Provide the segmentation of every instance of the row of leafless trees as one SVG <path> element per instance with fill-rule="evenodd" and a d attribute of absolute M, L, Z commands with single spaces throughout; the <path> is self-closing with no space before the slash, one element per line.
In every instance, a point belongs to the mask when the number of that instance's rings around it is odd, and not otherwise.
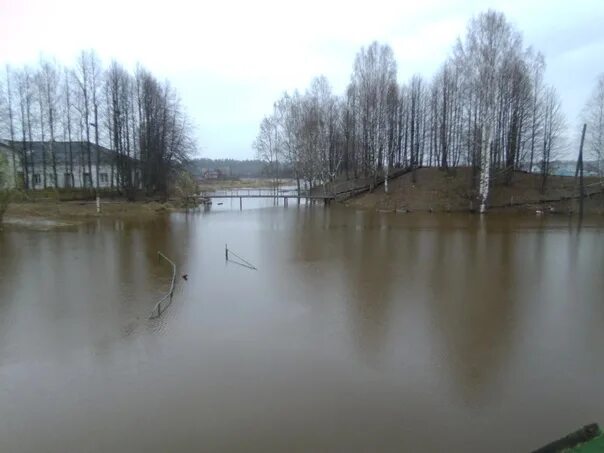
<path fill-rule="evenodd" d="M 586 140 L 588 152 L 591 158 L 595 159 L 600 182 L 604 181 L 604 72 L 598 78 L 595 86 L 585 106 L 583 113 L 583 118 L 586 125 Z"/>
<path fill-rule="evenodd" d="M 22 182 L 27 190 L 34 172 L 41 172 L 43 188 L 54 185 L 47 178 L 57 181 L 57 161 L 63 161 L 72 174 L 78 170 L 91 175 L 96 174 L 96 184 L 98 189 L 101 154 L 96 144 L 114 150 L 111 166 L 112 175 L 111 180 L 116 189 L 132 194 L 135 188 L 142 187 L 149 193 L 165 193 L 172 170 L 194 150 L 191 125 L 181 105 L 177 94 L 168 82 L 161 82 L 145 69 L 139 66 L 132 74 L 115 61 L 105 68 L 93 51 L 82 51 L 73 68 L 63 67 L 51 59 L 41 59 L 36 67 L 6 68 L 5 77 L 0 78 L 0 137 L 8 137 L 13 144 L 21 143 L 11 165 L 16 169 L 19 164 L 24 173 Z M 41 162 L 34 162 L 28 150 L 28 142 L 41 141 L 44 145 Z M 68 142 L 64 156 L 57 156 L 56 141 Z M 85 147 L 77 147 L 80 155 L 74 155 L 71 144 L 75 142 L 85 142 Z"/>
<path fill-rule="evenodd" d="M 357 54 L 348 88 L 342 96 L 334 95 L 325 77 L 317 77 L 305 93 L 286 94 L 274 104 L 274 111 L 262 121 L 255 147 L 260 157 L 269 162 L 284 160 L 295 169 L 297 177 L 311 185 L 332 180 L 340 173 L 348 178 L 386 176 L 394 168 L 432 166 L 442 167 L 471 166 L 475 172 L 474 185 L 485 203 L 493 176 L 510 183 L 516 169 L 542 173 L 545 188 L 550 163 L 563 143 L 565 124 L 556 90 L 543 83 L 545 63 L 542 55 L 523 45 L 521 36 L 500 12 L 488 11 L 472 19 L 468 25 L 466 35 L 456 43 L 450 56 L 430 81 L 417 74 L 408 82 L 400 85 L 397 80 L 397 65 L 391 47 L 373 42 Z"/>

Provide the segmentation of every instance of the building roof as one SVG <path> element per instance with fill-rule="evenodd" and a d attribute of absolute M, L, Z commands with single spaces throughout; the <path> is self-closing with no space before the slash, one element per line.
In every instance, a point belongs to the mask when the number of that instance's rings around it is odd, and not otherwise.
<path fill-rule="evenodd" d="M 55 156 L 57 165 L 62 165 L 69 162 L 70 150 L 70 144 L 74 164 L 79 164 L 83 158 L 85 164 L 87 161 L 88 142 L 82 141 L 65 142 L 63 141 L 54 141 L 52 144 L 53 152 Z M 33 155 L 33 160 L 35 164 L 43 161 L 43 151 L 46 151 L 46 159 L 49 163 L 51 159 L 50 148 L 51 142 L 34 141 L 30 142 L 3 140 L 0 139 L 0 146 L 19 152 L 24 148 L 24 143 L 29 156 Z M 115 160 L 116 152 L 99 145 L 98 148 L 100 155 L 101 164 L 110 164 Z M 92 165 L 96 164 L 97 145 L 90 143 Z"/>

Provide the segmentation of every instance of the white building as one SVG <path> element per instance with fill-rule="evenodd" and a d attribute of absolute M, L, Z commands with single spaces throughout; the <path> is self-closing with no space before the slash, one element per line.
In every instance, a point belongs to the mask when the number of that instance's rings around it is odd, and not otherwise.
<path fill-rule="evenodd" d="M 14 187 L 33 189 L 56 188 L 111 188 L 117 186 L 117 172 L 116 165 L 118 154 L 111 150 L 88 142 L 52 142 L 52 150 L 49 142 L 13 142 L 6 140 L 0 140 L 0 150 L 7 162 L 7 180 L 9 189 Z M 99 163 L 98 182 L 97 187 L 97 151 Z M 88 164 L 89 148 L 90 146 L 90 167 Z M 56 182 L 53 161 L 56 168 Z"/>

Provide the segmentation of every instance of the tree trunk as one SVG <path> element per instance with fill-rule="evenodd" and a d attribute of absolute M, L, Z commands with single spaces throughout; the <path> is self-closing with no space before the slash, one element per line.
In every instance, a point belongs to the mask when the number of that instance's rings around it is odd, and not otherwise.
<path fill-rule="evenodd" d="M 489 191 L 491 158 L 490 146 L 492 139 L 492 128 L 490 125 L 484 126 L 483 124 L 482 129 L 481 151 L 480 180 L 480 189 L 479 193 L 480 209 L 481 214 L 485 213 L 487 209 Z"/>

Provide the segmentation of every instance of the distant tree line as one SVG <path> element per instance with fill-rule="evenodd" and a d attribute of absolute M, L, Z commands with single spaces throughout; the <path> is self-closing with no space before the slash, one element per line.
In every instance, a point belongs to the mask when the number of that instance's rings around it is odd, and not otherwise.
<path fill-rule="evenodd" d="M 200 158 L 198 159 L 191 159 L 188 166 L 189 171 L 196 177 L 201 177 L 203 168 L 211 170 L 216 169 L 229 169 L 228 176 L 238 178 L 258 178 L 269 177 L 276 172 L 260 159 L 248 160 L 226 159 L 218 159 Z M 279 174 L 283 177 L 291 178 L 293 175 L 291 168 L 284 164 L 280 169 Z"/>
<path fill-rule="evenodd" d="M 262 120 L 254 146 L 260 159 L 268 163 L 283 161 L 292 167 L 297 179 L 311 186 L 331 181 L 339 175 L 349 178 L 368 177 L 386 177 L 384 187 L 388 192 L 388 174 L 395 168 L 439 167 L 443 169 L 464 166 L 473 168 L 473 185 L 483 208 L 486 203 L 489 187 L 495 177 L 510 184 L 516 169 L 542 174 L 542 189 L 546 186 L 551 162 L 564 144 L 565 122 L 556 90 L 542 81 L 546 63 L 542 54 L 524 46 L 521 35 L 500 12 L 488 11 L 470 20 L 465 36 L 456 42 L 450 55 L 430 81 L 416 74 L 406 84 L 397 82 L 397 65 L 391 47 L 374 42 L 356 55 L 349 85 L 343 95 L 334 94 L 325 76 L 316 77 L 305 92 L 285 93 L 274 105 L 273 112 Z M 599 90 L 604 97 L 604 86 Z"/>
<path fill-rule="evenodd" d="M 117 189 L 129 194 L 141 187 L 149 194 L 166 193 L 171 172 L 189 157 L 195 146 L 191 124 L 183 109 L 178 95 L 168 82 L 162 82 L 140 65 L 131 73 L 115 61 L 104 67 L 93 51 L 82 51 L 73 67 L 64 67 L 51 59 L 42 58 L 36 67 L 26 66 L 17 69 L 6 66 L 5 77 L 0 77 L 0 137 L 8 138 L 16 152 L 9 165 L 22 168 L 22 181 L 18 182 L 28 190 L 33 172 L 42 173 L 42 187 L 53 186 L 52 182 L 47 180 L 47 174 L 56 182 L 58 157 L 54 144 L 58 141 L 87 143 L 85 147 L 78 147 L 80 155 L 74 155 L 71 146 L 61 148 L 66 155 L 61 157 L 72 173 L 78 169 L 90 175 L 95 171 L 97 189 L 99 183 L 100 151 L 91 144 L 99 144 L 114 151 L 113 155 L 111 184 Z M 27 144 L 35 141 L 44 142 L 44 149 L 41 161 L 34 161 Z"/>

